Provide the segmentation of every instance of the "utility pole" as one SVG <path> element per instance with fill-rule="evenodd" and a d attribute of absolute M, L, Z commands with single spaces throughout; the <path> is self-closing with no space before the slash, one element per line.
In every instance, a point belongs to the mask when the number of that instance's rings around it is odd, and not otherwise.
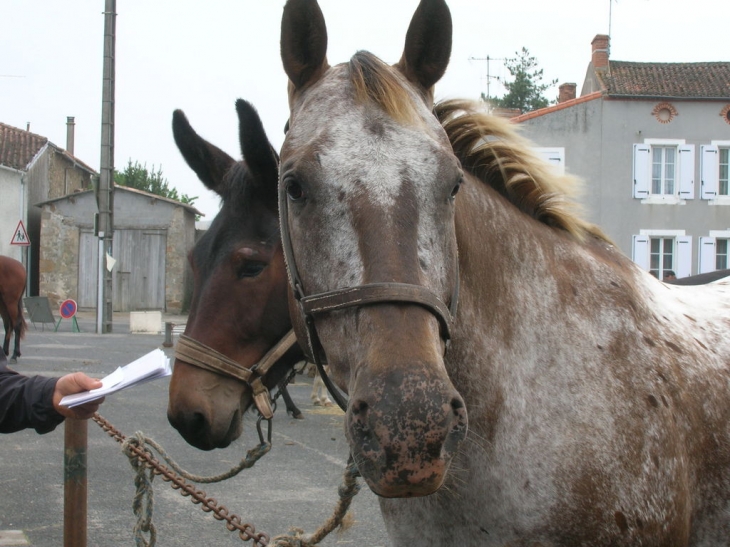
<path fill-rule="evenodd" d="M 490 84 L 492 79 L 499 81 L 501 80 L 499 76 L 492 76 L 490 72 L 490 61 L 503 61 L 507 59 L 501 58 L 493 58 L 488 55 L 485 57 L 470 57 L 469 60 L 486 61 L 487 67 L 487 73 L 486 77 L 487 81 L 487 91 L 486 98 L 488 102 L 491 97 L 490 92 Z"/>
<path fill-rule="evenodd" d="M 106 256 L 112 254 L 114 197 L 114 129 L 115 107 L 115 50 L 116 0 L 105 0 L 104 23 L 104 46 L 103 69 L 100 176 L 97 192 L 98 220 L 97 226 L 99 241 L 99 268 L 97 308 L 97 334 L 112 333 L 112 298 L 113 294 L 112 273 L 106 266 Z"/>

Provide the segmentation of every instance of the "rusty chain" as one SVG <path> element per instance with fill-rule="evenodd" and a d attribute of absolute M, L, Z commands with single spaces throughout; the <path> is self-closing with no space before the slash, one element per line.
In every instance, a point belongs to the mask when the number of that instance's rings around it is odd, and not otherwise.
<path fill-rule="evenodd" d="M 226 528 L 232 532 L 237 531 L 241 541 L 252 541 L 255 547 L 314 547 L 336 528 L 346 529 L 350 525 L 346 518 L 353 498 L 360 491 L 360 484 L 356 481 L 360 474 L 350 458 L 343 479 L 343 483 L 338 492 L 340 498 L 331 517 L 315 532 L 306 537 L 301 529 L 292 529 L 289 534 L 283 534 L 276 536 L 270 545 L 271 537 L 264 532 L 257 532 L 252 524 L 244 523 L 238 515 L 229 512 L 227 508 L 190 483 L 163 464 L 142 443 L 129 439 L 98 413 L 95 413 L 92 419 L 111 437 L 122 445 L 134 468 L 141 466 L 150 470 L 151 474 L 148 481 L 139 474 L 135 482 L 139 480 L 148 482 L 147 487 L 151 493 L 151 482 L 155 475 L 159 475 L 185 497 L 190 497 L 192 502 L 199 505 L 204 512 L 212 512 L 215 519 L 226 522 Z M 153 546 L 156 540 L 156 532 L 151 520 L 152 502 L 151 497 L 146 501 L 148 516 L 139 517 L 145 503 L 138 495 L 133 505 L 134 512 L 139 518 L 135 531 L 137 544 Z M 248 452 L 247 459 L 255 452 L 261 453 L 255 459 L 269 451 L 271 444 L 271 432 L 269 420 L 268 442 L 264 441 L 259 419 L 258 427 L 261 444 Z M 150 534 L 149 543 L 143 538 L 142 532 Z"/>
<path fill-rule="evenodd" d="M 191 498 L 192 502 L 200 505 L 203 512 L 211 512 L 215 519 L 226 522 L 226 528 L 232 532 L 237 531 L 241 541 L 252 541 L 254 546 L 264 547 L 269 545 L 270 536 L 263 532 L 256 532 L 254 526 L 243 522 L 239 516 L 229 512 L 227 508 L 201 490 L 186 481 L 157 460 L 148 450 L 135 445 L 128 445 L 129 451 L 155 475 L 160 475 L 164 481 L 171 483 L 171 487 L 180 491 L 181 495 Z M 108 435 L 121 444 L 125 443 L 126 437 L 109 422 L 96 412 L 92 418 Z"/>

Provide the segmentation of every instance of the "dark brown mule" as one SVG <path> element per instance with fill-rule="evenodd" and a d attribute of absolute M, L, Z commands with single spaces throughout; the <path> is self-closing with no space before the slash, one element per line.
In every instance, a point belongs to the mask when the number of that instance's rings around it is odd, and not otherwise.
<path fill-rule="evenodd" d="M 11 364 L 17 362 L 17 358 L 21 356 L 20 341 L 27 328 L 23 313 L 22 297 L 26 286 L 26 272 L 22 263 L 10 257 L 0 256 L 0 313 L 2 317 L 5 331 L 3 350 L 7 357 L 9 354 L 11 336 L 15 334 L 14 349 L 10 360 Z"/>
<path fill-rule="evenodd" d="M 276 185 L 278 176 L 278 156 L 270 145 L 257 113 L 249 103 L 239 100 L 236 104 L 239 120 L 242 161 L 236 161 L 217 147 L 204 140 L 194 131 L 181 111 L 173 114 L 173 131 L 176 142 L 185 160 L 205 185 L 222 197 L 222 207 L 210 227 L 190 252 L 189 260 L 194 274 L 194 290 L 192 303 L 184 335 L 189 343 L 194 341 L 223 355 L 245 370 L 251 369 L 291 328 L 286 301 L 286 275 L 279 237 Z M 252 403 L 252 394 L 244 381 L 190 364 L 198 359 L 177 357 L 169 390 L 168 419 L 191 445 L 207 450 L 224 447 L 240 435 L 242 414 Z M 296 346 L 266 375 L 265 386 L 271 390 L 302 356 Z M 202 348 L 203 361 L 213 352 Z"/>
<path fill-rule="evenodd" d="M 280 187 L 282 238 L 291 274 L 293 321 L 298 336 L 312 354 L 325 353 L 336 382 L 350 394 L 345 428 L 356 463 L 372 490 L 384 496 L 406 496 L 379 499 L 392 545 L 516 547 L 559 546 L 726 546 L 730 531 L 730 286 L 726 281 L 688 288 L 661 283 L 628 259 L 572 209 L 571 179 L 555 175 L 505 121 L 491 118 L 469 103 L 443 103 L 432 113 L 432 86 L 445 71 L 451 42 L 449 11 L 441 0 L 422 0 L 410 25 L 401 62 L 392 67 L 361 51 L 345 64 L 330 66 L 326 60 L 327 30 L 315 0 L 288 0 L 282 23 L 282 59 L 289 78 L 290 126 L 281 154 Z M 458 278 L 459 306 L 453 326 L 440 304 L 453 303 Z M 469 433 L 463 443 L 465 418 L 461 400 L 469 414 Z M 393 289 L 384 301 L 383 286 Z M 460 184 L 459 165 L 466 171 Z"/>

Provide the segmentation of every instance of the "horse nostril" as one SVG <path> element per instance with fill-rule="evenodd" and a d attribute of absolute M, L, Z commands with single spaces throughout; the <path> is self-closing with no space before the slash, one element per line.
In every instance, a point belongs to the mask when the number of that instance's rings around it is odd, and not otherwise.
<path fill-rule="evenodd" d="M 351 415 L 351 422 L 353 426 L 359 430 L 361 434 L 366 434 L 369 430 L 368 419 L 369 421 L 369 406 L 367 402 L 361 399 L 352 402 L 350 409 Z"/>
<path fill-rule="evenodd" d="M 451 405 L 452 413 L 454 419 L 453 426 L 457 429 L 462 428 L 467 422 L 467 411 L 464 403 L 462 397 L 454 397 L 451 401 Z"/>
<path fill-rule="evenodd" d="M 363 400 L 354 401 L 352 405 L 352 412 L 353 416 L 357 416 L 360 419 L 364 419 L 368 412 L 369 408 L 368 403 Z"/>
<path fill-rule="evenodd" d="M 203 430 L 206 428 L 206 420 L 202 413 L 194 412 L 189 422 L 189 426 L 190 430 L 195 432 Z"/>

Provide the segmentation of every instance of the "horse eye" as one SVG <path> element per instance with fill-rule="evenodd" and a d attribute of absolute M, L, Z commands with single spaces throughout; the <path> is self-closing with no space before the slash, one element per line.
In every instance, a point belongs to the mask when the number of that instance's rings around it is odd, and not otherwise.
<path fill-rule="evenodd" d="M 289 198 L 293 201 L 299 201 L 303 199 L 305 195 L 303 190 L 300 184 L 294 181 L 290 181 L 286 183 L 286 192 Z"/>
<path fill-rule="evenodd" d="M 266 267 L 266 263 L 262 262 L 254 261 L 246 261 L 241 264 L 238 270 L 238 275 L 239 279 L 247 277 L 255 277 L 259 275 Z"/>
<path fill-rule="evenodd" d="M 463 182 L 463 176 L 462 179 L 461 177 L 453 188 L 451 193 L 450 196 L 452 199 L 457 195 Z"/>

